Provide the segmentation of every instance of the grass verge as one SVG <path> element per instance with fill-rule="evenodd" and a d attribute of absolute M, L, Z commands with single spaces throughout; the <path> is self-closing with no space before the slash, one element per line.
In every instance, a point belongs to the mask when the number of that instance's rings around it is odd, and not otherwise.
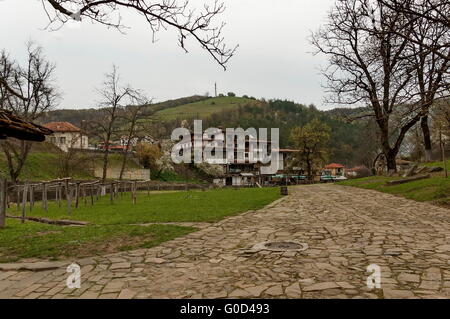
<path fill-rule="evenodd" d="M 112 205 L 109 201 L 109 196 L 103 197 L 92 206 L 81 201 L 79 209 L 73 209 L 72 216 L 67 214 L 65 202 L 60 207 L 54 202 L 49 202 L 49 212 L 44 212 L 38 202 L 32 212 L 27 212 L 28 216 L 89 221 L 89 226 L 58 226 L 38 223 L 27 221 L 22 225 L 19 220 L 7 219 L 7 227 L 0 230 L 0 262 L 9 262 L 27 258 L 59 259 L 60 258 L 89 256 L 139 248 L 155 246 L 163 242 L 186 234 L 195 230 L 194 228 L 171 225 L 159 225 L 141 226 L 132 224 L 159 222 L 214 222 L 227 216 L 234 215 L 244 211 L 261 208 L 280 197 L 278 188 L 265 188 L 263 189 L 225 189 L 205 191 L 184 191 L 152 194 L 140 193 L 137 198 L 137 205 L 132 204 L 130 194 L 125 194 L 116 198 Z M 7 212 L 18 216 L 19 212 L 12 206 Z"/>
<path fill-rule="evenodd" d="M 426 179 L 390 186 L 386 186 L 386 181 L 400 179 L 397 177 L 391 177 L 373 176 L 364 178 L 347 180 L 339 183 L 341 185 L 370 189 L 401 196 L 418 201 L 428 201 L 439 205 L 450 206 L 450 179 L 446 179 L 440 176 L 433 177 Z"/>
<path fill-rule="evenodd" d="M 50 202 L 48 212 L 44 211 L 38 203 L 33 211 L 26 215 L 37 217 L 44 217 L 54 219 L 68 219 L 84 221 L 99 225 L 130 224 L 156 222 L 215 222 L 226 216 L 237 214 L 249 210 L 261 208 L 280 197 L 278 188 L 247 188 L 245 189 L 218 189 L 206 191 L 187 191 L 152 194 L 140 193 L 137 197 L 137 205 L 132 204 L 130 194 L 126 193 L 117 197 L 112 205 L 109 200 L 109 195 L 103 197 L 91 206 L 89 200 L 86 206 L 81 200 L 79 209 L 73 209 L 72 216 L 67 214 L 66 203 L 62 203 L 61 208 L 54 202 Z M 20 215 L 16 208 L 10 208 L 10 214 Z"/>
<path fill-rule="evenodd" d="M 0 231 L 0 262 L 11 262 L 26 258 L 40 258 L 53 260 L 61 258 L 74 257 L 83 257 L 145 247 L 150 248 L 163 242 L 186 234 L 195 230 L 194 228 L 169 225 L 158 225 L 144 226 L 121 225 L 74 227 L 64 227 L 28 222 L 22 224 L 17 220 L 8 220 L 7 227 Z"/>

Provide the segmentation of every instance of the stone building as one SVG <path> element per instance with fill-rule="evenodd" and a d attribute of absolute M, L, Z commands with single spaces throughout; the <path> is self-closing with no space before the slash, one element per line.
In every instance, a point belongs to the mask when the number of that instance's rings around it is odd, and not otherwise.
<path fill-rule="evenodd" d="M 45 127 L 53 131 L 53 134 L 46 137 L 46 141 L 50 142 L 58 147 L 66 153 L 70 148 L 81 149 L 88 149 L 88 137 L 81 130 L 81 129 L 72 124 L 68 122 L 51 122 L 43 125 Z"/>

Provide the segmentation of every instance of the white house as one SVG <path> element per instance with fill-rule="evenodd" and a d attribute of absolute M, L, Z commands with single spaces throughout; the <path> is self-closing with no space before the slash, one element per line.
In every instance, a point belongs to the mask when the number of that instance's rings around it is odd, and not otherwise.
<path fill-rule="evenodd" d="M 50 142 L 54 144 L 64 151 L 67 152 L 69 148 L 84 149 L 88 149 L 88 139 L 87 135 L 84 135 L 81 129 L 68 122 L 51 122 L 43 125 L 43 126 L 52 130 L 54 133 L 46 137 L 46 141 Z"/>

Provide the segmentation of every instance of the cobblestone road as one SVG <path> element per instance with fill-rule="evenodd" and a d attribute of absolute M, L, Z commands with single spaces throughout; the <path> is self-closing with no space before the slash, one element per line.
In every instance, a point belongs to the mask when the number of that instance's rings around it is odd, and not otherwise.
<path fill-rule="evenodd" d="M 260 210 L 230 217 L 183 237 L 165 243 L 157 247 L 120 253 L 112 255 L 72 260 L 82 265 L 82 282 L 80 290 L 66 288 L 66 265 L 57 269 L 36 272 L 26 271 L 0 271 L 0 298 L 259 298 L 450 298 L 450 210 L 373 191 L 328 184 L 290 187 L 290 195 Z M 266 240 L 294 240 L 307 243 L 310 248 L 301 252 L 275 252 L 263 251 L 245 255 L 241 251 Z M 368 289 L 366 283 L 366 267 L 371 264 L 380 265 L 382 273 L 381 289 Z"/>

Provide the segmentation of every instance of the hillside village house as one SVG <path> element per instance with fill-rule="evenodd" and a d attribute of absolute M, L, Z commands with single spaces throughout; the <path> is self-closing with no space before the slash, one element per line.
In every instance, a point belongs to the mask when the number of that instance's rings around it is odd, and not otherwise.
<path fill-rule="evenodd" d="M 68 122 L 51 122 L 43 125 L 43 126 L 53 131 L 53 134 L 46 137 L 46 141 L 48 141 L 55 145 L 65 152 L 67 152 L 70 148 L 83 149 L 88 149 L 88 137 L 82 133 L 81 129 L 72 124 Z"/>
<path fill-rule="evenodd" d="M 264 184 L 270 182 L 273 177 L 278 176 L 286 172 L 279 169 L 275 174 L 263 175 L 261 168 L 270 164 L 263 164 L 259 159 L 255 162 L 249 160 L 250 150 L 250 144 L 249 140 L 250 136 L 246 136 L 244 154 L 244 161 L 240 163 L 237 159 L 238 147 L 236 136 L 232 147 L 234 155 L 233 160 L 226 156 L 228 149 L 225 142 L 223 153 L 223 158 L 217 161 L 211 160 L 210 164 L 221 167 L 221 175 L 214 179 L 214 184 L 234 186 L 249 186 L 257 184 L 255 183 Z M 186 137 L 174 147 L 174 152 L 178 151 L 181 157 L 184 149 L 192 149 L 191 155 L 193 160 L 193 150 L 195 146 L 195 134 L 191 132 L 191 136 Z M 205 133 L 201 133 L 197 138 L 203 150 L 207 143 L 215 147 L 219 147 L 219 143 Z M 277 149 L 284 161 L 293 153 L 299 152 L 297 150 L 281 149 Z M 267 150 L 269 153 L 272 151 L 271 142 L 260 140 L 252 136 L 259 145 L 259 142 L 267 142 Z M 257 147 L 254 151 L 260 151 Z"/>
<path fill-rule="evenodd" d="M 326 166 L 325 167 L 322 173 L 322 175 L 340 176 L 344 176 L 345 172 L 345 168 L 343 165 L 335 163 L 332 163 Z"/>

